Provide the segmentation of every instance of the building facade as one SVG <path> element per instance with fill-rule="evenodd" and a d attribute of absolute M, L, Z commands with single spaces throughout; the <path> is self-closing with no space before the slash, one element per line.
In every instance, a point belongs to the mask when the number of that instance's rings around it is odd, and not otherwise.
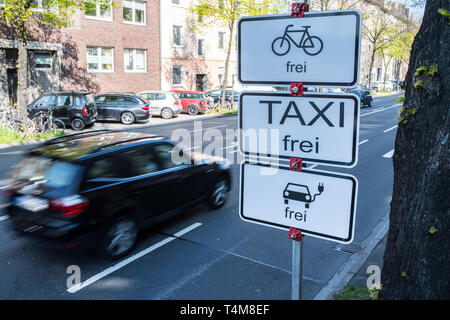
<path fill-rule="evenodd" d="M 195 4 L 195 0 L 166 0 L 161 2 L 161 90 L 179 89 L 203 91 L 219 88 L 224 83 L 225 65 L 229 35 L 227 28 L 218 22 L 194 32 L 190 28 L 190 19 L 199 19 L 190 14 L 189 7 Z M 229 65 L 229 75 L 227 81 L 229 86 L 233 85 L 236 72 L 236 48 L 233 42 Z"/>
<path fill-rule="evenodd" d="M 116 7 L 111 4 L 100 4 L 94 1 L 86 2 L 86 10 L 77 12 L 72 16 L 72 27 L 60 29 L 42 27 L 28 44 L 28 101 L 30 102 L 43 92 L 62 89 L 67 90 L 83 90 L 95 93 L 115 92 L 126 93 L 160 88 L 160 0 L 115 0 Z M 0 82 L 0 105 L 12 104 L 16 101 L 17 81 L 17 70 L 15 60 L 17 56 L 17 41 L 12 41 L 5 27 L 0 32 Z"/>

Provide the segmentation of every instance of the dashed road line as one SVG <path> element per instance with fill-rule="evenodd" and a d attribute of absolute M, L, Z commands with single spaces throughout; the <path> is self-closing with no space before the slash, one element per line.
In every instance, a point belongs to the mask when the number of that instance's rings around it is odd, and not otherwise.
<path fill-rule="evenodd" d="M 181 230 L 173 235 L 168 237 L 161 241 L 139 252 L 120 262 L 97 274 L 80 283 L 69 288 L 66 290 L 70 293 L 75 293 L 84 288 L 103 278 L 112 273 L 122 268 L 132 262 L 157 249 L 169 243 L 187 233 L 202 225 L 202 223 L 195 223 Z"/>
<path fill-rule="evenodd" d="M 374 110 L 374 111 L 362 114 L 359 116 L 361 117 L 373 114 L 379 112 L 394 108 L 401 106 L 401 104 L 396 104 L 390 107 L 385 108 L 378 110 Z"/>
<path fill-rule="evenodd" d="M 392 127 L 383 131 L 383 133 L 386 133 L 397 128 L 399 126 L 397 125 L 396 125 Z"/>
<path fill-rule="evenodd" d="M 0 222 L 8 219 L 10 217 L 7 215 L 2 215 L 4 216 L 0 216 Z"/>
<path fill-rule="evenodd" d="M 359 142 L 359 145 L 361 145 L 369 141 L 370 140 L 366 139 L 364 140 Z"/>
<path fill-rule="evenodd" d="M 395 149 L 392 150 L 383 155 L 384 158 L 392 158 Z"/>

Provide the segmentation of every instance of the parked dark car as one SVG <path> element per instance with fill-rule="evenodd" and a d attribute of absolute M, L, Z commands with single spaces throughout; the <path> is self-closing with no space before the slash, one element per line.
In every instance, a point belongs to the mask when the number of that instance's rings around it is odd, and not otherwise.
<path fill-rule="evenodd" d="M 372 107 L 373 105 L 373 98 L 369 90 L 351 90 L 348 92 L 353 93 L 359 96 L 361 103 L 361 107 Z"/>
<path fill-rule="evenodd" d="M 96 95 L 95 100 L 98 110 L 98 121 L 119 121 L 127 126 L 137 121 L 147 121 L 151 116 L 149 107 L 150 103 L 142 98 L 131 94 L 118 94 L 111 93 L 107 94 Z"/>
<path fill-rule="evenodd" d="M 58 91 L 43 94 L 33 102 L 27 106 L 29 117 L 32 118 L 39 112 L 49 110 L 49 109 L 53 110 L 53 117 L 62 120 L 66 126 L 71 126 L 73 130 L 82 130 L 87 125 L 93 124 L 97 120 L 98 114 L 97 107 L 93 96 L 90 92 L 72 91 Z"/>
<path fill-rule="evenodd" d="M 209 107 L 206 101 L 206 97 L 204 96 L 203 92 L 196 91 L 176 90 L 171 90 L 171 92 L 175 92 L 181 100 L 182 108 L 183 112 L 187 113 L 190 115 L 195 115 L 206 112 L 209 108 Z"/>
<path fill-rule="evenodd" d="M 105 254 L 113 258 L 120 258 L 131 252 L 137 240 L 138 232 L 143 229 L 154 225 L 190 207 L 205 201 L 214 209 L 222 207 L 226 202 L 231 185 L 229 163 L 226 159 L 199 154 L 184 152 L 177 147 L 167 138 L 140 133 L 97 130 L 53 139 L 30 150 L 18 165 L 9 182 L 5 194 L 10 205 L 6 208 L 11 226 L 21 234 L 43 239 L 63 249 L 71 247 L 89 248 L 100 247 Z"/>

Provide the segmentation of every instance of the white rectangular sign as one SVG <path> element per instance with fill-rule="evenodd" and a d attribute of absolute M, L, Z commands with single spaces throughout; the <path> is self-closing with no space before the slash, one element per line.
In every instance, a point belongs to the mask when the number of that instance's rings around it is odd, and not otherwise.
<path fill-rule="evenodd" d="M 359 121 L 359 98 L 353 94 L 306 94 L 300 97 L 294 97 L 287 94 L 282 94 L 263 92 L 244 92 L 240 94 L 239 116 L 240 141 L 239 146 L 241 153 L 246 155 L 263 156 L 288 159 L 292 157 L 302 158 L 305 162 L 313 162 L 336 166 L 355 167 L 358 157 Z"/>
<path fill-rule="evenodd" d="M 342 11 L 308 12 L 301 18 L 288 15 L 275 15 L 243 17 L 238 20 L 238 80 L 242 85 L 261 84 L 289 84 L 295 82 L 302 82 L 306 85 L 316 86 L 343 87 L 355 87 L 359 82 L 359 70 L 361 35 L 361 15 L 359 11 L 353 10 L 340 10 Z"/>
<path fill-rule="evenodd" d="M 286 168 L 277 168 L 276 179 L 271 171 L 276 169 L 260 164 L 242 163 L 241 168 L 240 197 L 240 215 L 243 220 L 282 229 L 297 228 L 305 234 L 341 243 L 350 243 L 353 239 L 356 209 L 357 189 L 357 180 L 354 176 L 314 170 L 292 171 Z"/>

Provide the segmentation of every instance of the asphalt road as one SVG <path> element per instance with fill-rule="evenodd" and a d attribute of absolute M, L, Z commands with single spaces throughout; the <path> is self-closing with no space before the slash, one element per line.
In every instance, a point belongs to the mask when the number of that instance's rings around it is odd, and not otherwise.
<path fill-rule="evenodd" d="M 48 248 L 37 241 L 19 235 L 8 229 L 8 218 L 4 212 L 0 212 L 0 299 L 224 299 L 291 299 L 291 242 L 284 231 L 241 221 L 238 212 L 239 165 L 233 164 L 233 185 L 229 200 L 223 208 L 212 212 L 202 204 L 142 234 L 138 246 L 130 256 L 119 262 L 112 262 L 94 252 L 62 251 Z M 359 161 L 354 169 L 338 169 L 320 165 L 314 168 L 351 174 L 357 177 L 359 184 L 354 244 L 356 248 L 368 238 L 379 221 L 386 218 L 392 190 L 393 177 L 392 156 L 396 130 L 395 118 L 400 107 L 395 101 L 398 95 L 375 98 L 374 108 L 361 110 Z M 352 254 L 341 250 L 338 244 L 325 240 L 306 237 L 304 244 L 304 299 L 312 299 L 348 261 Z M 153 127 L 139 127 L 139 131 L 143 131 L 171 137 L 177 129 L 199 134 L 210 128 L 218 130 L 224 134 L 223 156 L 240 158 L 234 138 L 225 135 L 227 129 L 237 129 L 237 116 L 228 117 L 207 119 L 197 123 L 191 122 L 176 123 Z M 27 147 L 20 146 L 0 150 L 0 180 L 4 179 Z M 68 289 L 67 280 L 71 274 L 67 273 L 68 266 L 77 265 L 81 271 L 81 285 Z M 201 151 L 200 145 L 188 146 L 194 151 Z"/>

